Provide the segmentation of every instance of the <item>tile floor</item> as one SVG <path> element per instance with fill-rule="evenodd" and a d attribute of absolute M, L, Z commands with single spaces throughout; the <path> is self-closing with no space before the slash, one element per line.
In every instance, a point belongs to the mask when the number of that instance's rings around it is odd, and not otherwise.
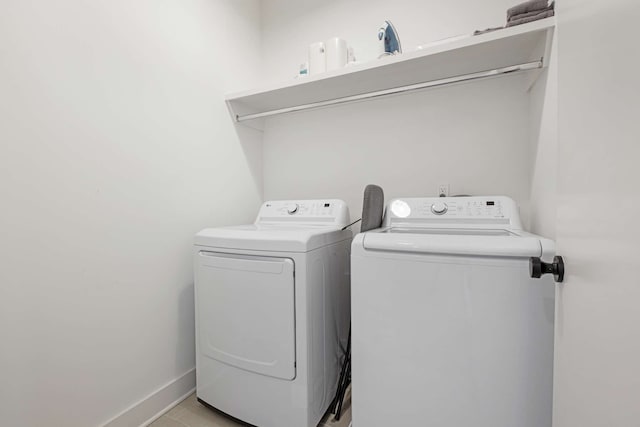
<path fill-rule="evenodd" d="M 152 423 L 149 427 L 244 427 L 245 425 L 239 423 L 219 413 L 204 406 L 197 401 L 195 394 L 193 394 Z M 351 419 L 351 404 L 350 387 L 345 397 L 345 401 L 343 407 L 343 415 L 339 421 L 335 421 L 332 414 L 327 414 L 320 423 L 318 427 L 348 427 Z"/>

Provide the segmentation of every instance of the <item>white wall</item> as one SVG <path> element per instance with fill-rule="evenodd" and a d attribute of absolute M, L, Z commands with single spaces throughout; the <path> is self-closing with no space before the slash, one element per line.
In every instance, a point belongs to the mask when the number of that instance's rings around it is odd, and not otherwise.
<path fill-rule="evenodd" d="M 259 5 L 257 0 L 112 1 L 17 1 L 3 1 L 0 21 L 0 424 L 15 426 L 88 426 L 101 424 L 175 379 L 184 379 L 172 394 L 193 387 L 194 333 L 191 246 L 193 233 L 206 226 L 251 221 L 262 198 L 260 135 L 243 128 L 242 140 L 236 135 L 221 94 L 253 85 L 259 58 Z M 148 407 L 139 407 L 134 418 L 115 421 L 130 425 L 152 415 L 167 396 Z"/>
<path fill-rule="evenodd" d="M 531 189 L 530 104 L 521 75 L 492 80 L 429 90 L 421 93 L 272 118 L 266 121 L 264 135 L 264 186 L 266 199 L 294 198 L 339 197 L 348 202 L 354 219 L 360 217 L 363 187 L 374 182 L 384 187 L 387 197 L 436 195 L 438 183 L 450 184 L 452 194 L 507 194 L 521 205 L 523 219 L 528 222 L 528 205 Z M 309 43 L 339 35 L 352 43 L 359 60 L 375 60 L 376 31 L 385 19 L 391 19 L 397 28 L 405 50 L 415 49 L 418 44 L 492 26 L 504 25 L 506 9 L 514 4 L 511 0 L 484 2 L 459 1 L 447 2 L 405 0 L 394 2 L 353 0 L 320 2 L 310 1 L 264 0 L 262 9 L 263 57 L 266 80 L 285 80 L 295 73 L 304 57 Z"/>
<path fill-rule="evenodd" d="M 548 65 L 530 92 L 530 158 L 531 166 L 530 231 L 548 238 L 556 239 L 557 199 L 558 115 L 558 66 L 557 43 L 557 30 L 552 41 L 550 59 Z"/>
<path fill-rule="evenodd" d="M 453 194 L 507 194 L 519 201 L 526 209 L 529 195 L 528 101 L 522 94 L 524 85 L 520 78 L 506 78 L 427 91 L 423 93 L 389 98 L 382 100 L 277 117 L 267 121 L 264 134 L 264 175 L 265 197 L 270 199 L 338 197 L 344 199 L 350 207 L 352 219 L 359 218 L 362 207 L 362 191 L 368 183 L 382 185 L 386 198 L 406 196 L 435 196 L 439 183 L 449 183 Z M 487 101 L 492 96 L 500 97 L 499 102 Z"/>
<path fill-rule="evenodd" d="M 557 324 L 557 361 L 554 427 L 640 426 L 640 281 L 639 277 L 640 201 L 639 183 L 640 133 L 638 124 L 640 116 L 640 90 L 637 22 L 640 18 L 640 4 L 634 0 L 590 1 L 564 0 L 560 3 L 558 38 L 559 72 L 558 206 L 557 235 L 559 252 L 566 258 L 568 276 L 559 289 Z"/>

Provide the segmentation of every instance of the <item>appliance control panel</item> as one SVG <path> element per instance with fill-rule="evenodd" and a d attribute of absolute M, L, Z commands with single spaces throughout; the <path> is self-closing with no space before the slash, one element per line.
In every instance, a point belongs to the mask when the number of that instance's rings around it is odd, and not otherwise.
<path fill-rule="evenodd" d="M 262 204 L 256 223 L 283 222 L 303 223 L 334 224 L 342 224 L 347 225 L 349 222 L 349 214 L 347 206 L 345 202 L 337 199 L 323 199 L 319 200 L 297 200 L 269 201 Z"/>
<path fill-rule="evenodd" d="M 385 217 L 385 226 L 390 226 L 396 224 L 421 224 L 425 225 L 434 224 L 450 224 L 454 225 L 467 224 L 507 225 L 511 228 L 521 229 L 521 225 L 517 206 L 513 200 L 504 196 L 495 196 L 477 197 L 442 197 L 420 198 L 401 198 L 392 200 L 387 206 Z"/>

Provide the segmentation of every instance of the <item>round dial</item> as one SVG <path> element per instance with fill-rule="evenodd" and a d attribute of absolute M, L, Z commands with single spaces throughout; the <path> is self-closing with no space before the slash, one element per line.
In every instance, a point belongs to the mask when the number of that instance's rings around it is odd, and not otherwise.
<path fill-rule="evenodd" d="M 299 205 L 294 203 L 287 205 L 287 211 L 290 215 L 294 214 L 298 211 L 299 207 Z"/>
<path fill-rule="evenodd" d="M 447 212 L 448 208 L 448 206 L 443 202 L 436 202 L 432 204 L 431 209 L 432 212 L 437 215 L 441 215 Z"/>

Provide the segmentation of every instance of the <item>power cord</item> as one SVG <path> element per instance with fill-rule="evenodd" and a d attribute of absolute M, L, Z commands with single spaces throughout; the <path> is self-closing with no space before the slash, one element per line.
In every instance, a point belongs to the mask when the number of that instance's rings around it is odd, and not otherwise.
<path fill-rule="evenodd" d="M 361 221 L 363 219 L 361 218 L 357 220 L 346 226 L 341 229 L 341 231 L 345 230 L 351 226 Z"/>

